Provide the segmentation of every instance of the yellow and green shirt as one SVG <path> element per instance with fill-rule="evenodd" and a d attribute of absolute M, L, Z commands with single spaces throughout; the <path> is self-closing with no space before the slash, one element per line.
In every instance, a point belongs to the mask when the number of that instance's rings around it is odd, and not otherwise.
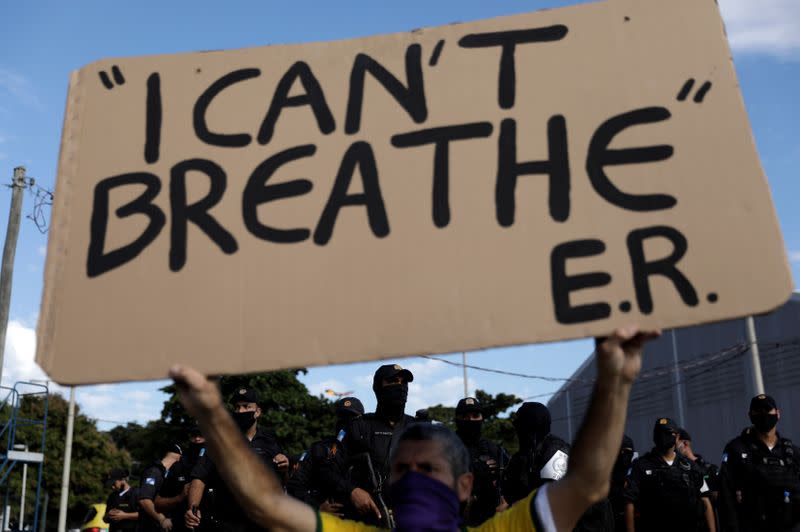
<path fill-rule="evenodd" d="M 477 527 L 462 528 L 468 532 L 504 532 L 509 531 L 556 532 L 546 492 L 546 485 L 519 501 L 506 511 L 497 514 Z M 378 532 L 384 529 L 358 522 L 341 519 L 331 514 L 318 512 L 317 523 L 317 532 Z"/>

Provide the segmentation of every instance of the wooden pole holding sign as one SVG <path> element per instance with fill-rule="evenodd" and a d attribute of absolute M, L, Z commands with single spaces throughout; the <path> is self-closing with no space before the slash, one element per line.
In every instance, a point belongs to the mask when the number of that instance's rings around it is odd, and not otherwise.
<path fill-rule="evenodd" d="M 172 362 L 188 363 L 207 373 L 242 373 L 599 336 L 634 321 L 643 327 L 673 328 L 769 311 L 789 298 L 793 284 L 769 189 L 755 149 L 717 4 L 712 0 L 616 0 L 356 40 L 97 61 L 71 75 L 37 341 L 37 361 L 57 382 L 80 383 L 163 378 Z"/>

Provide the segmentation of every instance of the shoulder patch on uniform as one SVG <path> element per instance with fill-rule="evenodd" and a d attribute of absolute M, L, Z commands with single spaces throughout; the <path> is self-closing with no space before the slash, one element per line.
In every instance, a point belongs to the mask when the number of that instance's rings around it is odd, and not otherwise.
<path fill-rule="evenodd" d="M 337 441 L 342 442 L 344 439 L 346 435 L 346 431 L 343 429 L 341 429 L 337 435 Z"/>
<path fill-rule="evenodd" d="M 725 463 L 728 461 L 728 455 L 727 453 L 723 453 L 722 458 L 722 462 Z"/>
<path fill-rule="evenodd" d="M 199 453 L 199 457 L 203 457 L 205 455 L 206 451 L 205 447 L 201 448 L 201 449 Z"/>
<path fill-rule="evenodd" d="M 639 457 L 639 453 L 635 451 L 634 450 L 632 457 L 632 462 L 637 460 Z"/>
<path fill-rule="evenodd" d="M 247 390 L 243 388 L 238 391 L 238 393 L 241 395 L 245 395 L 247 392 Z"/>
<path fill-rule="evenodd" d="M 648 475 L 652 475 L 652 470 L 648 470 L 650 469 L 646 470 L 645 469 L 645 474 Z"/>
<path fill-rule="evenodd" d="M 299 460 L 300 462 L 304 461 L 308 454 L 307 452 L 303 452 L 300 457 Z"/>
<path fill-rule="evenodd" d="M 156 479 L 154 478 L 146 478 L 145 480 L 145 484 L 154 486 L 156 482 Z"/>
<path fill-rule="evenodd" d="M 559 480 L 567 473 L 568 455 L 564 452 L 558 449 L 541 470 L 540 474 L 540 478 L 544 479 Z"/>

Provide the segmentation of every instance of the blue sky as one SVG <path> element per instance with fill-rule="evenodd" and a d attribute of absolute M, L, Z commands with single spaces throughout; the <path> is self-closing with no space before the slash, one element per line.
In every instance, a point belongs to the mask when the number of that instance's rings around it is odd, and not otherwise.
<path fill-rule="evenodd" d="M 191 1 L 117 3 L 85 1 L 78 4 L 52 1 L 0 3 L 0 20 L 5 21 L 0 43 L 0 181 L 9 182 L 14 166 L 23 165 L 42 187 L 53 190 L 69 72 L 99 58 L 181 52 L 350 38 L 557 7 L 581 2 L 486 0 L 376 2 L 360 1 L 332 2 L 295 1 L 291 2 L 228 2 Z M 800 162 L 800 104 L 800 3 L 796 0 L 719 0 L 733 49 L 736 68 L 762 162 L 768 176 L 795 279 L 800 275 L 800 183 L 796 177 Z M 47 238 L 25 217 L 19 239 L 2 384 L 18 379 L 46 379 L 32 361 Z M 590 353 L 592 343 L 585 341 L 489 350 L 467 354 L 469 364 L 551 377 L 568 377 Z M 116 422 L 157 418 L 164 396 L 157 391 L 164 382 L 95 386 L 78 389 L 78 403 L 107 430 Z M 418 376 L 410 391 L 409 410 L 437 403 L 453 404 L 462 396 L 462 369 L 432 360 L 413 358 L 400 361 Z M 356 392 L 370 409 L 374 404 L 370 386 L 374 363 L 311 369 L 302 379 L 313 393 L 328 389 Z M 469 387 L 530 397 L 554 391 L 560 384 L 469 370 Z M 26 195 L 23 215 L 31 214 L 35 198 Z M 10 191 L 0 192 L 0 206 L 9 205 Z M 0 235 L 5 235 L 6 217 L 1 214 Z M 460 353 L 446 358 L 460 362 Z"/>

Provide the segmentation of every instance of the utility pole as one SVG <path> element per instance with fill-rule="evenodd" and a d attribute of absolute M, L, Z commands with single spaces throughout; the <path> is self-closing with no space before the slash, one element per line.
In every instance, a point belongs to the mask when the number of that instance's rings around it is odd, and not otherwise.
<path fill-rule="evenodd" d="M 68 410 L 64 459 L 62 478 L 60 504 L 59 511 L 58 532 L 66 532 L 66 523 L 69 487 L 73 435 L 75 408 L 75 388 L 73 385 L 70 389 L 70 400 Z"/>
<path fill-rule="evenodd" d="M 468 382 L 467 373 L 466 356 L 465 352 L 462 352 L 462 361 L 463 375 L 464 397 L 469 397 Z"/>
<path fill-rule="evenodd" d="M 747 338 L 750 349 L 750 357 L 748 366 L 753 395 L 765 394 L 760 360 L 760 356 L 753 316 L 750 316 L 745 319 L 746 324 Z"/>
<path fill-rule="evenodd" d="M 11 185 L 12 191 L 11 205 L 7 228 L 7 232 L 2 259 L 2 269 L 0 273 L 0 382 L 2 378 L 6 332 L 9 316 L 14 261 L 17 241 L 19 232 L 24 188 L 28 187 L 25 176 L 26 168 L 21 166 L 15 168 Z"/>

